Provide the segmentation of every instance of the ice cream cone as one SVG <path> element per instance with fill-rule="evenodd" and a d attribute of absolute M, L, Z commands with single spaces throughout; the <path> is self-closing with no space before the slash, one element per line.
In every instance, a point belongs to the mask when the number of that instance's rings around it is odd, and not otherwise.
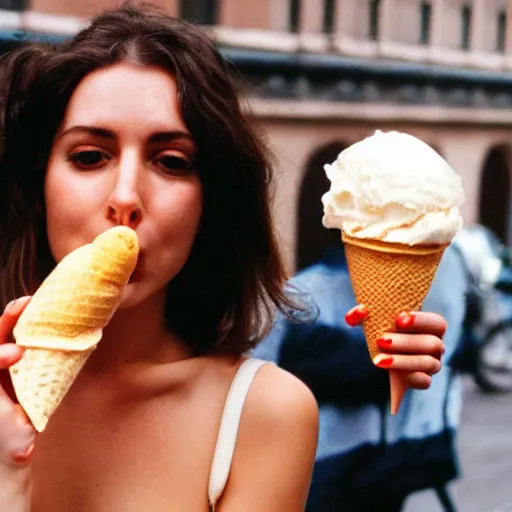
<path fill-rule="evenodd" d="M 349 273 L 357 302 L 366 306 L 369 312 L 367 319 L 362 323 L 370 355 L 373 359 L 380 351 L 376 342 L 384 333 L 395 330 L 395 319 L 400 312 L 420 310 L 424 299 L 429 290 L 443 253 L 448 244 L 442 245 L 408 245 L 355 238 L 342 233 Z M 391 415 L 396 413 L 407 388 L 403 375 L 400 371 L 390 371 Z"/>
<path fill-rule="evenodd" d="M 112 317 L 121 300 L 122 293 L 136 265 L 138 254 L 138 243 L 136 235 L 131 229 L 120 226 L 111 229 L 98 236 L 94 241 L 72 252 L 61 261 L 38 289 L 18 320 L 13 332 L 17 344 L 25 348 L 23 358 L 9 370 L 18 401 L 38 431 L 43 431 L 50 417 L 62 400 L 101 338 L 102 330 Z"/>

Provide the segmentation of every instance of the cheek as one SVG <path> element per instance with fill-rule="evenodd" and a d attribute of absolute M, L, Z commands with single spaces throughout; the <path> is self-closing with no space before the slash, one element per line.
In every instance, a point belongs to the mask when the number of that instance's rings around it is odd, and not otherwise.
<path fill-rule="evenodd" d="M 149 211 L 148 226 L 152 226 L 151 230 L 154 250 L 149 251 L 147 263 L 147 271 L 168 282 L 178 274 L 188 259 L 199 229 L 203 208 L 203 197 L 201 185 L 192 187 L 188 184 L 182 183 L 173 187 L 164 194 L 155 194 Z M 157 195 L 159 200 L 155 201 Z"/>
<path fill-rule="evenodd" d="M 54 165 L 48 168 L 45 180 L 44 195 L 46 218 L 46 229 L 49 246 L 54 257 L 58 262 L 68 253 L 84 243 L 84 239 L 90 231 L 89 225 L 91 217 L 90 212 L 94 206 L 90 201 L 98 199 L 98 194 L 85 193 L 88 189 L 82 181 L 73 178 L 73 176 Z"/>
<path fill-rule="evenodd" d="M 201 220 L 203 209 L 203 196 L 202 187 L 199 185 L 198 187 L 191 191 L 185 199 L 185 213 L 182 217 L 181 221 L 184 229 L 193 233 L 193 239 L 196 236 Z"/>
<path fill-rule="evenodd" d="M 185 263 L 193 246 L 200 224 L 203 208 L 203 197 L 201 185 L 192 186 L 188 183 L 177 185 L 172 191 L 163 198 L 159 208 L 160 215 L 152 217 L 154 222 L 158 216 L 158 224 L 153 225 L 159 227 L 154 234 L 163 250 L 161 254 L 167 261 L 166 266 L 172 267 L 172 274 L 176 273 Z"/>
<path fill-rule="evenodd" d="M 169 227 L 173 226 L 173 232 L 192 244 L 198 230 L 201 219 L 203 208 L 203 196 L 202 187 L 198 180 L 197 183 L 188 183 L 182 184 L 174 190 L 171 198 L 166 201 L 167 217 L 166 223 Z"/>
<path fill-rule="evenodd" d="M 45 182 L 45 203 L 47 222 L 47 227 L 49 231 L 61 230 L 64 227 L 73 222 L 73 217 L 77 212 L 77 208 L 81 203 L 77 198 L 72 189 L 67 182 L 65 176 L 60 175 L 55 172 L 48 172 Z"/>
<path fill-rule="evenodd" d="M 45 201 L 47 216 L 68 226 L 72 229 L 76 228 L 75 224 L 82 224 L 91 213 L 98 210 L 104 200 L 104 191 L 107 185 L 97 178 L 89 178 L 70 172 L 66 167 L 66 162 L 48 167 L 45 182 Z"/>

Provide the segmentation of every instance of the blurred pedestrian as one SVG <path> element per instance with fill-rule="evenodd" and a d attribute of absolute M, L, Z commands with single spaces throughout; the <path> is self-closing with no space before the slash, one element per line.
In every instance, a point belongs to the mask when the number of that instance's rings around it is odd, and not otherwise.
<path fill-rule="evenodd" d="M 349 328 L 344 319 L 345 313 L 355 302 L 341 243 L 339 247 L 329 247 L 322 260 L 298 273 L 291 281 L 304 296 L 318 307 L 318 316 L 314 321 L 293 323 L 279 316 L 271 333 L 255 351 L 254 356 L 274 361 L 303 380 L 314 393 L 320 407 L 320 432 L 314 472 L 307 510 L 317 512 L 343 511 L 348 512 L 399 512 L 409 494 L 424 489 L 435 488 L 447 511 L 454 509 L 446 489 L 447 484 L 458 475 L 455 435 L 459 424 L 461 405 L 460 383 L 447 364 L 433 379 L 430 388 L 424 391 L 409 389 L 398 413 L 393 417 L 389 413 L 389 389 L 387 372 L 375 367 L 370 360 L 362 328 Z M 445 349 L 444 359 L 448 362 L 460 338 L 465 310 L 466 276 L 455 248 L 449 247 L 445 252 L 429 293 L 424 302 L 424 310 L 440 313 L 447 320 L 448 328 L 444 337 Z"/>

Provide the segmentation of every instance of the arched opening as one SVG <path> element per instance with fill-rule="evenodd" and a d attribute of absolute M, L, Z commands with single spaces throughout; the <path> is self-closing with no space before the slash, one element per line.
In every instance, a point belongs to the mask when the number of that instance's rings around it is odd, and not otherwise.
<path fill-rule="evenodd" d="M 322 195 L 329 190 L 330 183 L 325 174 L 324 165 L 335 161 L 339 153 L 349 145 L 342 142 L 336 142 L 322 147 L 315 152 L 308 161 L 300 192 L 299 203 L 297 232 L 296 265 L 297 271 L 318 261 L 323 255 L 328 245 L 341 244 L 340 230 L 327 229 L 322 226 L 323 206 L 321 199 Z"/>
<path fill-rule="evenodd" d="M 510 151 L 505 147 L 501 146 L 492 148 L 487 155 L 482 172 L 481 177 L 479 207 L 479 222 L 493 231 L 503 243 L 509 243 L 510 227 L 510 197 L 511 191 L 510 166 Z"/>

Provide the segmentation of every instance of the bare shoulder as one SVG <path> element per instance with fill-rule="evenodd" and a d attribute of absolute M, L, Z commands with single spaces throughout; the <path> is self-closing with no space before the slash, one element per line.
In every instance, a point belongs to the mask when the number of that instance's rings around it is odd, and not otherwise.
<path fill-rule="evenodd" d="M 266 364 L 259 369 L 253 381 L 243 410 L 232 467 L 225 493 L 221 501 L 220 512 L 229 512 L 241 510 L 250 511 L 287 512 L 304 510 L 314 463 L 318 437 L 318 408 L 315 398 L 307 386 L 294 376 L 272 364 Z"/>
<path fill-rule="evenodd" d="M 291 424 L 312 428 L 318 423 L 318 408 L 316 400 L 309 388 L 295 376 L 273 364 L 265 364 L 259 370 L 252 384 L 244 410 L 244 415 L 248 420 L 263 422 L 269 426 L 275 423 L 280 425 Z"/>

